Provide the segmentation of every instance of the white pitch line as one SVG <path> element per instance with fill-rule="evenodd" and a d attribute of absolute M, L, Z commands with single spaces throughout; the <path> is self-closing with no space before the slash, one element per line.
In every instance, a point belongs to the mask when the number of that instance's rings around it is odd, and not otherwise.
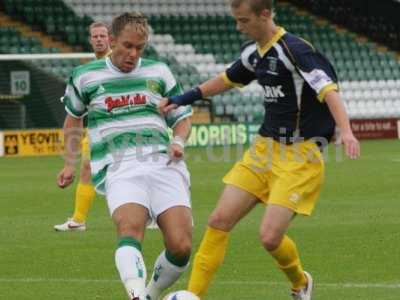
<path fill-rule="evenodd" d="M 344 288 L 353 288 L 364 289 L 372 288 L 395 289 L 400 289 L 400 283 L 343 283 L 318 283 L 318 282 L 314 284 L 316 288 L 331 288 L 335 289 Z M 240 281 L 221 281 L 214 283 L 217 285 L 256 285 L 261 285 L 278 286 L 280 285 L 285 286 L 288 284 L 283 282 L 251 281 L 246 282 Z"/>
<path fill-rule="evenodd" d="M 0 283 L 39 283 L 43 282 L 50 283 L 64 282 L 69 283 L 115 283 L 120 282 L 120 280 L 114 279 L 90 279 L 56 278 L 0 278 Z M 345 288 L 352 289 L 400 289 L 400 283 L 316 283 L 315 286 L 317 288 L 332 289 L 340 289 Z M 216 281 L 215 285 L 250 286 L 287 286 L 287 283 L 281 282 L 255 281 Z"/>

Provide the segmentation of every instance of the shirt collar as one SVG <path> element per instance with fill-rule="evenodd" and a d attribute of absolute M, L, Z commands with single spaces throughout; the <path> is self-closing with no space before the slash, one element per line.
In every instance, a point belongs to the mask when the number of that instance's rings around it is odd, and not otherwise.
<path fill-rule="evenodd" d="M 109 55 L 105 60 L 107 65 L 112 71 L 123 74 L 130 74 L 134 73 L 140 68 L 142 60 L 140 57 L 137 63 L 137 64 L 134 69 L 130 72 L 129 73 L 123 72 L 116 66 L 112 63 L 111 58 Z"/>
<path fill-rule="evenodd" d="M 282 27 L 277 26 L 278 30 L 277 32 L 272 38 L 269 42 L 262 47 L 261 48 L 259 44 L 257 44 L 257 50 L 260 57 L 263 57 L 271 48 L 286 32 L 286 30 Z"/>

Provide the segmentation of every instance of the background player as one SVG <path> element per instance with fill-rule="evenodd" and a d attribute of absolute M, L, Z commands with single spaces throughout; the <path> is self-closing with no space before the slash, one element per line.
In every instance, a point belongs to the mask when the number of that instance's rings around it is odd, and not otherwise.
<path fill-rule="evenodd" d="M 74 211 L 72 217 L 68 218 L 66 222 L 62 224 L 55 225 L 54 228 L 57 231 L 82 231 L 86 230 L 86 221 L 89 211 L 96 196 L 95 190 L 91 181 L 90 156 L 90 150 L 88 137 L 86 134 L 82 140 L 81 155 L 80 179 L 75 192 Z M 109 40 L 109 28 L 107 24 L 102 22 L 93 22 L 89 28 L 89 40 L 97 60 L 101 59 L 111 54 L 111 50 Z"/>

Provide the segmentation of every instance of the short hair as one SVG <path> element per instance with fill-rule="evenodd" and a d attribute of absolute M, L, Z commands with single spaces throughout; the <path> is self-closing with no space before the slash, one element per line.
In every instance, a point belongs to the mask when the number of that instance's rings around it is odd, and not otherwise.
<path fill-rule="evenodd" d="M 236 8 L 245 3 L 249 4 L 250 7 L 253 12 L 257 14 L 260 14 L 262 10 L 266 9 L 272 11 L 273 11 L 274 7 L 274 0 L 230 0 L 230 4 L 232 8 Z"/>
<path fill-rule="evenodd" d="M 135 12 L 127 12 L 120 15 L 114 18 L 112 22 L 111 29 L 112 35 L 115 37 L 119 36 L 121 32 L 127 25 L 132 26 L 133 26 L 138 33 L 147 38 L 149 35 L 149 28 L 146 17 L 145 17 L 142 13 L 138 12 L 133 11 Z"/>
<path fill-rule="evenodd" d="M 97 22 L 93 22 L 89 27 L 89 34 L 93 28 L 103 27 L 107 29 L 107 34 L 111 33 L 110 32 L 110 27 L 107 23 L 99 21 L 95 21 Z"/>

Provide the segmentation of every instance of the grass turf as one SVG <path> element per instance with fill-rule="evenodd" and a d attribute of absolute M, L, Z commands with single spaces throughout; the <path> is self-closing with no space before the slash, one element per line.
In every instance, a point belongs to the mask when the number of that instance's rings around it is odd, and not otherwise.
<path fill-rule="evenodd" d="M 56 175 L 62 165 L 61 157 L 36 157 L 32 158 L 0 158 L 0 271 L 0 299 L 21 300 L 27 299 L 56 300 L 125 299 L 125 294 L 114 266 L 115 232 L 102 197 L 97 198 L 90 213 L 87 232 L 59 233 L 53 232 L 53 225 L 64 221 L 72 212 L 74 187 L 62 191 L 55 186 Z M 288 233 L 297 243 L 306 270 L 312 273 L 316 282 L 314 298 L 324 300 L 350 300 L 363 299 L 400 300 L 399 266 L 400 230 L 400 198 L 399 194 L 400 142 L 396 141 L 370 141 L 362 143 L 362 158 L 357 161 L 345 160 L 337 163 L 335 150 L 331 147 L 327 163 L 326 180 L 321 197 L 314 214 L 311 218 L 297 218 Z M 236 227 L 231 236 L 231 240 L 225 261 L 212 284 L 206 299 L 215 300 L 266 299 L 280 300 L 289 299 L 287 282 L 259 243 L 258 229 L 264 208 L 260 205 Z M 187 161 L 192 175 L 192 199 L 195 222 L 194 249 L 198 248 L 208 217 L 222 189 L 221 177 L 232 165 L 237 154 L 234 147 L 227 152 L 230 159 L 221 160 L 223 149 L 216 149 L 213 153 L 218 161 L 208 162 L 209 153 L 202 149 L 189 149 Z M 143 247 L 149 275 L 152 269 L 152 263 L 162 248 L 160 231 L 147 231 Z M 188 279 L 188 271 L 172 289 L 184 289 Z"/>

